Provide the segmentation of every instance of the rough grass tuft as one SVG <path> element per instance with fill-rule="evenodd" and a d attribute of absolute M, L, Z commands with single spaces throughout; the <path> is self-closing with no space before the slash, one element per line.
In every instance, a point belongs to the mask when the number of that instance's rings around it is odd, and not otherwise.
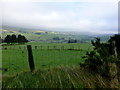
<path fill-rule="evenodd" d="M 38 70 L 33 73 L 29 72 L 22 72 L 14 76 L 3 76 L 2 87 L 5 88 L 109 88 L 109 81 L 103 78 L 99 75 L 97 74 L 93 74 L 86 72 L 84 72 L 81 68 L 74 66 L 71 67 L 67 66 L 66 67 L 60 66 L 62 67 L 51 68 L 44 70 Z"/>

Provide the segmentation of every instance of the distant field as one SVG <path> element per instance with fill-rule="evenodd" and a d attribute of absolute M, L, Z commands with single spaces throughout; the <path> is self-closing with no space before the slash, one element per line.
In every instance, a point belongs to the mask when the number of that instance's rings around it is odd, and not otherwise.
<path fill-rule="evenodd" d="M 2 61 L 3 75 L 12 75 L 18 73 L 22 71 L 28 71 L 29 69 L 27 54 L 27 50 L 26 47 L 27 44 L 32 45 L 34 59 L 36 70 L 39 69 L 43 69 L 50 68 L 58 66 L 65 66 L 80 65 L 78 64 L 84 62 L 84 59 L 83 61 L 82 56 L 84 56 L 86 52 L 92 50 L 92 45 L 89 43 L 84 43 L 80 44 L 76 43 L 77 44 L 59 43 L 47 43 L 31 42 L 32 43 L 27 43 L 26 45 L 16 45 L 6 46 L 2 46 Z"/>
<path fill-rule="evenodd" d="M 74 33 L 66 33 L 60 32 L 62 33 L 58 32 L 48 32 L 50 31 L 46 32 L 47 31 L 39 32 L 35 31 L 31 32 L 32 31 L 27 32 L 21 31 L 16 31 L 12 30 L 12 31 L 7 30 L 3 30 L 2 36 L 3 40 L 7 35 L 12 35 L 13 34 L 18 35 L 19 34 L 23 35 L 30 41 L 35 41 L 44 42 L 42 43 L 47 42 L 68 42 L 69 39 L 72 38 L 70 39 L 74 39 L 78 40 L 78 43 L 80 41 L 85 42 L 92 41 L 90 40 L 94 39 L 94 37 L 86 35 L 76 34 L 74 36 Z M 52 38 L 56 38 L 57 37 L 61 40 L 55 40 Z"/>

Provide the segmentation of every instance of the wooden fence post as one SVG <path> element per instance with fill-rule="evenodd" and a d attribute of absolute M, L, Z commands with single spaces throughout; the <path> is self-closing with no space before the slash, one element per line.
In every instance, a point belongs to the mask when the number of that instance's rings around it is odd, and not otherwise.
<path fill-rule="evenodd" d="M 116 43 L 117 42 L 113 41 L 114 50 L 114 54 L 117 58 L 118 57 L 117 52 L 117 50 L 115 49 L 117 49 L 115 45 Z"/>
<path fill-rule="evenodd" d="M 54 51 L 56 48 L 56 46 L 54 46 Z"/>
<path fill-rule="evenodd" d="M 62 46 L 62 50 L 64 50 L 64 46 Z"/>
<path fill-rule="evenodd" d="M 32 52 L 32 48 L 31 45 L 27 45 L 28 55 L 28 59 L 31 72 L 34 72 L 35 68 L 33 56 Z"/>
<path fill-rule="evenodd" d="M 35 49 L 37 49 L 37 46 L 35 46 Z"/>
<path fill-rule="evenodd" d="M 48 51 L 50 49 L 48 45 Z"/>
<path fill-rule="evenodd" d="M 110 79 L 111 79 L 110 84 L 111 88 L 118 88 L 119 83 L 117 82 L 119 82 L 118 79 L 118 68 L 116 63 L 115 62 L 111 62 L 110 64 L 109 62 L 110 71 L 109 69 Z M 117 59 L 117 56 L 118 58 L 117 51 L 116 49 L 117 49 L 115 45 L 116 42 L 114 41 L 112 41 L 113 51 L 114 51 L 114 55 Z"/>
<path fill-rule="evenodd" d="M 74 46 L 70 46 L 70 49 L 73 50 L 74 50 Z"/>
<path fill-rule="evenodd" d="M 109 67 L 110 71 L 109 69 L 110 80 L 110 84 L 111 88 L 118 88 L 119 84 L 118 77 L 117 73 L 118 75 L 118 71 L 117 68 L 118 68 L 116 64 L 117 63 L 109 63 Z"/>

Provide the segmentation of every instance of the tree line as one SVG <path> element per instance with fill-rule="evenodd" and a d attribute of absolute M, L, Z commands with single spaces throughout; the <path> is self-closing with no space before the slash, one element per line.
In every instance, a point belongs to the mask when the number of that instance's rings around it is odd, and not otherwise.
<path fill-rule="evenodd" d="M 20 35 L 11 34 L 13 35 L 8 35 L 1 41 L 8 44 L 23 43 L 21 44 L 23 44 L 28 42 L 27 38 L 23 35 L 18 34 Z"/>

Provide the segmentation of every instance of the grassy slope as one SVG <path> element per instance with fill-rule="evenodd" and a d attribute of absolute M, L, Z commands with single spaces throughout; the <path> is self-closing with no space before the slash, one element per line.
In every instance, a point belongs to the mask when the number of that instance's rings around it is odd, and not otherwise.
<path fill-rule="evenodd" d="M 106 88 L 110 87 L 109 85 L 109 81 L 108 81 L 100 76 L 95 74 L 88 73 L 87 70 L 80 69 L 79 63 L 82 62 L 83 62 L 80 57 L 81 56 L 85 55 L 85 51 L 89 49 L 91 46 L 91 50 L 92 49 L 91 45 L 89 43 L 81 44 L 52 44 L 39 43 L 35 42 L 37 43 L 27 43 L 30 44 L 33 46 L 33 50 L 35 61 L 36 69 L 34 73 L 29 72 L 29 68 L 27 60 L 27 52 L 25 46 L 25 45 L 5 46 L 3 46 L 3 49 L 7 47 L 7 50 L 3 50 L 3 68 L 8 68 L 8 71 L 3 71 L 3 76 L 2 87 L 5 88 L 96 88 L 100 87 L 102 88 Z M 76 49 L 77 47 L 78 49 L 79 45 L 82 50 L 83 51 L 70 51 L 64 50 L 57 51 L 59 50 L 47 50 L 47 46 L 51 46 L 51 49 L 52 49 L 52 46 L 57 46 L 59 49 L 59 46 L 65 46 L 65 49 L 69 49 L 71 45 L 75 46 Z M 38 47 L 38 50 L 35 49 L 34 46 L 41 46 L 41 45 L 44 46 L 41 51 L 40 47 Z M 23 54 L 22 55 L 22 50 L 25 53 Z M 39 58 L 44 58 L 44 60 L 42 59 Z M 20 46 L 21 48 L 21 49 L 19 48 Z"/>
<path fill-rule="evenodd" d="M 25 32 L 27 33 L 16 31 L 12 31 L 12 34 L 8 29 L 7 31 L 2 33 L 2 37 L 4 38 L 8 35 L 16 34 L 16 35 L 20 34 L 26 36 L 28 40 L 41 40 L 52 39 L 54 37 L 58 36 L 62 37 L 66 37 L 66 36 L 53 33 L 50 32 L 47 34 L 42 33 L 41 35 L 34 34 L 37 32 Z"/>
<path fill-rule="evenodd" d="M 89 43 L 81 44 L 57 44 L 53 43 L 55 44 L 50 43 L 52 44 L 38 43 L 29 43 L 27 44 L 31 44 L 33 48 L 34 61 L 35 63 L 36 69 L 42 68 L 42 69 L 46 68 L 59 66 L 62 65 L 70 65 L 68 66 L 75 65 L 80 65 L 78 64 L 84 62 L 84 60 L 82 60 L 82 56 L 84 56 L 86 52 L 87 49 L 91 47 L 92 48 L 90 44 Z M 11 46 L 3 46 L 2 55 L 2 61 L 3 59 L 2 65 L 3 69 L 7 69 L 7 71 L 3 70 L 3 75 L 5 74 L 9 74 L 9 75 L 17 73 L 21 71 L 28 71 L 29 69 L 28 61 L 27 56 L 27 52 L 26 45 L 15 45 Z M 56 46 L 56 48 L 61 49 L 61 46 L 64 46 L 64 49 L 68 49 L 72 47 L 70 46 L 74 46 L 75 49 L 80 49 L 78 48 L 82 49 L 80 51 L 70 50 L 54 50 L 53 46 Z M 48 50 L 48 46 L 53 50 Z M 38 46 L 36 50 L 35 47 L 35 46 Z M 3 49 L 6 48 L 7 48 L 7 50 Z M 42 50 L 41 48 L 42 45 Z"/>
<path fill-rule="evenodd" d="M 85 51 L 89 49 L 88 48 L 92 49 L 91 45 L 89 43 L 83 44 L 53 44 L 33 43 L 29 43 L 27 44 L 31 44 L 33 47 L 33 51 L 35 59 L 36 69 L 37 70 L 33 73 L 28 72 L 29 68 L 27 60 L 27 52 L 25 48 L 24 47 L 25 45 L 6 46 L 3 46 L 3 48 L 7 47 L 7 50 L 3 50 L 3 68 L 8 68 L 8 70 L 7 72 L 3 72 L 3 79 L 2 84 L 3 88 L 110 88 L 110 81 L 107 80 L 107 79 L 95 74 L 88 73 L 87 69 L 86 71 L 79 68 L 78 62 L 79 64 L 81 61 L 80 55 L 81 56 L 85 55 Z M 47 46 L 51 46 L 51 49 L 54 47 L 52 46 L 57 46 L 59 49 L 59 46 L 65 46 L 65 49 L 69 49 L 71 45 L 75 46 L 76 49 L 77 47 L 78 49 L 79 45 L 82 50 L 83 51 L 71 51 L 67 50 L 63 51 L 64 50 L 57 51 L 59 50 L 47 50 Z M 42 49 L 44 50 L 42 50 L 38 47 L 38 49 L 37 51 L 34 47 L 34 46 L 44 46 Z M 44 58 L 46 58 L 43 60 L 39 59 L 39 57 Z M 55 58 L 51 58 L 49 57 L 53 57 L 55 54 L 56 56 Z M 79 58 L 76 60 L 76 59 L 74 55 L 75 55 Z M 25 53 L 23 54 L 22 55 L 22 50 Z M 20 46 L 21 48 L 21 49 L 19 48 Z M 50 67 L 48 66 L 51 65 Z M 66 56 L 66 60 L 65 58 Z"/>
<path fill-rule="evenodd" d="M 109 81 L 108 81 L 100 76 L 96 74 L 92 74 L 84 71 L 85 70 L 80 69 L 79 65 L 78 67 L 74 66 L 69 67 L 68 65 L 67 67 L 63 66 L 61 67 L 51 68 L 44 70 L 38 70 L 33 73 L 29 72 L 22 72 L 14 76 L 3 76 L 3 85 L 2 83 L 3 88 L 109 88 Z"/>
<path fill-rule="evenodd" d="M 53 41 L 51 40 L 55 37 L 64 38 L 66 40 L 70 39 L 68 38 L 74 39 L 86 41 L 87 40 L 88 41 L 92 39 L 93 39 L 93 37 L 89 37 L 88 35 L 77 34 L 79 35 L 75 34 L 77 35 L 72 35 L 69 33 L 65 33 L 51 32 L 43 33 L 46 31 L 40 33 L 42 34 L 39 35 L 35 33 L 39 33 L 35 31 L 32 32 L 32 31 L 27 32 L 29 31 L 25 32 L 21 31 L 15 31 L 3 30 L 2 36 L 3 40 L 7 35 L 17 34 L 16 35 L 20 34 L 25 36 L 25 38 L 26 36 L 28 40 L 34 40 L 38 41 L 43 40 L 44 42 L 44 40 L 48 42 L 51 41 Z M 63 41 L 65 40 L 60 40 Z"/>

